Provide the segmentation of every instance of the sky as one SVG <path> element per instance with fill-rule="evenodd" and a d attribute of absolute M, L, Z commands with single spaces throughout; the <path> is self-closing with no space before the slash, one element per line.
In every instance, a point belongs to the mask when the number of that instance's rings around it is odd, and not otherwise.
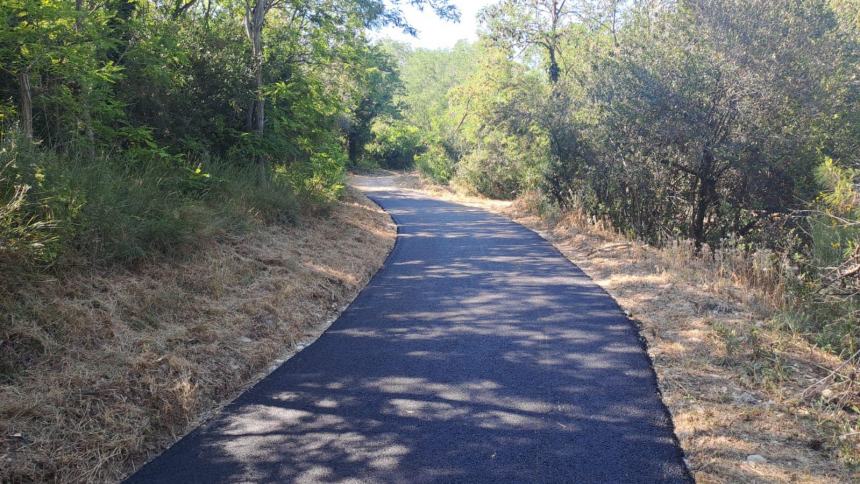
<path fill-rule="evenodd" d="M 407 20 L 419 32 L 416 38 L 403 33 L 397 28 L 389 27 L 373 34 L 373 38 L 389 38 L 410 44 L 414 48 L 424 48 L 433 49 L 453 47 L 456 42 L 463 39 L 473 41 L 477 39 L 478 25 L 476 19 L 478 11 L 483 7 L 494 3 L 498 0 L 451 0 L 461 12 L 461 19 L 460 24 L 441 20 L 431 11 L 427 9 L 422 13 L 413 7 L 407 6 L 403 8 Z"/>

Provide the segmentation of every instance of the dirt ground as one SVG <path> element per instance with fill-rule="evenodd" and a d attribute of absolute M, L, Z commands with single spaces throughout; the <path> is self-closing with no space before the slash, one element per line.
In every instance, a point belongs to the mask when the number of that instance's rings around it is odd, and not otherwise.
<path fill-rule="evenodd" d="M 744 262 L 721 261 L 719 265 L 692 256 L 690 247 L 681 244 L 660 251 L 625 238 L 576 214 L 559 214 L 552 220 L 539 216 L 535 201 L 525 198 L 512 203 L 483 199 L 426 183 L 413 174 L 389 173 L 382 183 L 501 213 L 541 234 L 611 294 L 639 326 L 649 348 L 665 403 L 669 408 L 689 466 L 699 483 L 771 482 L 860 482 L 860 441 L 858 415 L 850 406 L 858 401 L 834 402 L 830 394 L 848 394 L 857 387 L 851 383 L 860 374 L 855 366 L 845 365 L 832 355 L 779 328 L 774 321 L 773 290 L 760 291 L 753 287 L 753 274 L 741 271 Z M 815 384 L 828 376 L 836 368 L 844 383 L 827 387 Z M 768 279 L 756 281 L 759 287 L 768 285 Z"/>
<path fill-rule="evenodd" d="M 316 337 L 333 321 L 383 263 L 394 242 L 396 230 L 389 217 L 357 191 L 350 189 L 345 199 L 334 207 L 330 216 L 305 220 L 294 226 L 271 226 L 215 243 L 180 261 L 161 261 L 134 271 L 87 272 L 11 288 L 20 308 L 9 327 L 0 328 L 0 356 L 7 367 L 20 368 L 10 379 L 0 382 L 0 482 L 101 482 L 118 480 L 155 455 Z"/>

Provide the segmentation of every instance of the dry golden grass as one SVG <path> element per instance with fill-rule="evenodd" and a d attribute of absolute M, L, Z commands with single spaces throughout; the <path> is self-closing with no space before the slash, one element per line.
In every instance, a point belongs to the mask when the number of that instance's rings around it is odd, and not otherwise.
<path fill-rule="evenodd" d="M 553 226 L 544 225 L 538 217 L 516 217 L 534 228 L 545 228 L 551 241 L 610 293 L 639 323 L 657 372 L 664 399 L 673 416 L 677 434 L 686 453 L 691 469 L 699 482 L 847 482 L 857 477 L 841 461 L 839 453 L 851 452 L 838 436 L 849 431 L 854 415 L 817 404 L 814 399 L 800 399 L 804 389 L 828 373 L 826 368 L 834 368 L 840 363 L 834 356 L 819 350 L 802 339 L 779 330 L 770 322 L 769 299 L 779 296 L 750 287 L 745 277 L 731 277 L 715 263 L 691 257 L 691 249 L 682 245 L 660 251 L 563 219 Z M 758 454 L 768 459 L 766 463 L 747 463 L 747 457 Z"/>
<path fill-rule="evenodd" d="M 690 246 L 682 243 L 660 250 L 626 239 L 605 225 L 573 213 L 539 217 L 535 197 L 524 197 L 512 204 L 465 195 L 425 183 L 412 174 L 398 174 L 392 180 L 403 188 L 421 190 L 434 196 L 499 212 L 542 234 L 616 299 L 638 324 L 648 344 L 664 400 L 673 417 L 675 429 L 698 483 L 766 482 L 859 482 L 860 442 L 858 413 L 845 409 L 860 402 L 854 382 L 860 374 L 855 364 L 839 367 L 844 363 L 798 336 L 780 329 L 772 319 L 784 294 L 781 278 L 773 273 L 773 255 L 761 253 L 752 260 L 745 254 L 726 252 L 704 258 L 694 257 Z M 814 385 L 836 368 L 845 377 L 840 384 L 827 389 Z M 751 455 L 763 456 L 767 462 L 747 462 Z"/>
<path fill-rule="evenodd" d="M 316 338 L 375 273 L 394 244 L 395 228 L 386 214 L 357 192 L 351 191 L 328 217 L 304 221 L 293 227 L 273 226 L 214 244 L 182 261 L 155 262 L 133 272 L 93 272 L 73 274 L 58 280 L 9 285 L 10 291 L 0 301 L 10 301 L 11 324 L 0 329 L 0 362 L 12 377 L 0 382 L 0 482 L 39 481 L 115 481 L 139 466 L 290 355 L 297 343 Z"/>

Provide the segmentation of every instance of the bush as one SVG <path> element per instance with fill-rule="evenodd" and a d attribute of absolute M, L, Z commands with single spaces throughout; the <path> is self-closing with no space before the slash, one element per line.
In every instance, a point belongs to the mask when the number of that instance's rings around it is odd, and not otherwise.
<path fill-rule="evenodd" d="M 786 317 L 795 328 L 807 334 L 813 334 L 817 344 L 834 352 L 846 356 L 857 352 L 860 347 L 860 264 L 860 195 L 855 188 L 860 170 L 842 166 L 827 157 L 816 172 L 816 179 L 825 188 L 818 200 L 817 209 L 807 219 L 810 246 L 805 264 L 805 277 L 794 286 L 794 293 L 796 298 Z"/>
<path fill-rule="evenodd" d="M 447 184 L 454 175 L 455 163 L 448 155 L 442 146 L 436 144 L 432 145 L 424 152 L 415 157 L 415 165 L 419 172 L 433 180 L 439 183 Z"/>
<path fill-rule="evenodd" d="M 332 145 L 323 150 L 312 154 L 308 163 L 298 163 L 291 165 L 279 165 L 275 171 L 275 182 L 284 179 L 289 180 L 293 189 L 307 201 L 313 204 L 325 207 L 335 202 L 341 195 L 345 186 L 344 180 L 347 156 L 340 146 Z"/>
<path fill-rule="evenodd" d="M 381 168 L 381 165 L 377 159 L 366 156 L 362 156 L 364 157 L 359 158 L 356 163 L 352 164 L 351 169 L 352 169 L 359 173 L 371 173 Z"/>
<path fill-rule="evenodd" d="M 54 225 L 49 213 L 35 213 L 28 204 L 33 187 L 28 181 L 41 178 L 42 174 L 34 171 L 28 177 L 26 167 L 34 165 L 39 154 L 32 150 L 21 150 L 22 143 L 29 144 L 16 134 L 4 136 L 0 132 L 0 264 L 16 261 L 37 260 L 50 260 L 57 237 L 54 231 Z"/>
<path fill-rule="evenodd" d="M 457 173 L 458 178 L 481 195 L 498 199 L 514 199 L 524 191 L 536 186 L 540 178 L 542 162 L 538 161 L 547 156 L 541 150 L 541 143 L 533 141 L 529 146 L 524 140 L 514 136 L 504 136 L 498 133 L 490 133 L 481 146 L 466 155 L 458 164 Z"/>
<path fill-rule="evenodd" d="M 309 176 L 289 180 L 267 168 L 252 164 L 241 166 L 220 161 L 207 165 L 193 165 L 175 157 L 152 156 L 148 158 L 126 155 L 110 159 L 103 157 L 85 160 L 78 156 L 63 156 L 43 150 L 14 136 L 4 136 L 0 144 L 0 262 L 46 267 L 79 263 L 130 264 L 155 254 L 171 254 L 214 236 L 241 229 L 254 221 L 293 221 L 299 209 L 295 188 L 300 185 L 308 194 L 328 199 L 338 194 L 336 186 L 328 177 L 335 168 L 327 167 L 328 172 L 311 168 Z"/>
<path fill-rule="evenodd" d="M 373 136 L 373 141 L 365 146 L 365 150 L 369 158 L 377 160 L 380 165 L 387 168 L 402 169 L 412 167 L 416 156 L 421 151 L 422 141 L 418 128 L 401 121 L 386 119 L 375 120 L 371 129 Z"/>
<path fill-rule="evenodd" d="M 229 229 L 241 231 L 255 221 L 266 223 L 275 222 L 293 223 L 300 210 L 301 203 L 289 181 L 281 176 L 273 176 L 269 168 L 264 165 L 230 163 L 220 160 L 210 164 L 207 168 L 210 187 L 205 196 L 210 204 L 222 202 L 221 215 Z"/>

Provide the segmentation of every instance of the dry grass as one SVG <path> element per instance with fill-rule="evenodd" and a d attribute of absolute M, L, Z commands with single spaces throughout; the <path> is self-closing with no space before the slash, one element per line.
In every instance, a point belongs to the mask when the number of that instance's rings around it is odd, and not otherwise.
<path fill-rule="evenodd" d="M 526 197 L 512 204 L 482 199 L 425 184 L 413 175 L 399 175 L 394 181 L 403 187 L 422 190 L 438 197 L 500 212 L 541 233 L 612 295 L 640 326 L 642 335 L 646 338 L 664 399 L 673 416 L 677 434 L 698 482 L 860 482 L 860 439 L 857 409 L 860 405 L 856 382 L 860 373 L 855 362 L 844 365 L 836 357 L 811 345 L 806 339 L 782 329 L 772 318 L 784 294 L 781 279 L 773 269 L 784 262 L 765 252 L 751 259 L 743 253 L 722 252 L 705 258 L 693 257 L 690 245 L 680 243 L 661 251 L 623 237 L 604 225 L 577 214 L 538 215 L 536 200 Z M 839 384 L 814 385 L 838 368 Z M 767 462 L 748 462 L 751 455 L 763 456 Z"/>
<path fill-rule="evenodd" d="M 11 289 L 0 300 L 9 302 L 8 323 L 0 329 L 0 364 L 7 380 L 0 382 L 0 481 L 115 481 L 139 466 L 290 355 L 297 344 L 316 338 L 348 303 L 383 262 L 394 242 L 395 228 L 384 212 L 353 190 L 329 217 L 305 221 L 293 227 L 271 226 L 247 235 L 216 243 L 183 261 L 161 261 L 132 272 L 98 272 L 73 274 L 58 280 L 6 285 Z"/>

